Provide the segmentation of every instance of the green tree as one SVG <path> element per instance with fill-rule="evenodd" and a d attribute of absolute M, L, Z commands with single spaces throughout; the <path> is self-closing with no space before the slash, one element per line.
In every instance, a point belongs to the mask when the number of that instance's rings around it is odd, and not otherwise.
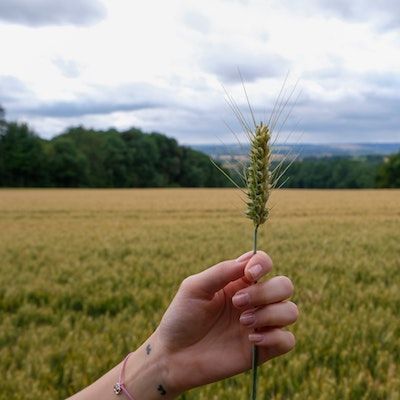
<path fill-rule="evenodd" d="M 176 186 L 180 175 L 181 169 L 182 148 L 178 144 L 176 140 L 165 136 L 156 132 L 154 132 L 149 135 L 151 139 L 157 146 L 159 156 L 155 166 L 156 170 L 159 171 L 162 186 Z"/>
<path fill-rule="evenodd" d="M 382 161 L 382 156 L 368 156 L 366 157 L 353 159 L 344 157 L 322 158 L 308 158 L 294 163 L 289 169 L 287 173 L 289 179 L 284 187 L 313 188 L 371 188 L 375 187 L 376 174 L 379 166 Z M 281 169 L 282 171 L 289 164 L 285 164 Z"/>
<path fill-rule="evenodd" d="M 155 132 L 146 135 L 140 129 L 132 128 L 122 132 L 112 129 L 105 131 L 97 131 L 80 126 L 68 128 L 64 133 L 49 140 L 42 140 L 29 130 L 27 125 L 6 124 L 6 133 L 0 136 L 0 185 L 18 186 L 109 187 L 222 186 L 227 186 L 227 180 L 211 163 L 208 156 L 189 148 L 179 146 L 176 140 Z"/>
<path fill-rule="evenodd" d="M 21 124 L 20 123 L 6 123 L 4 131 L 0 137 L 0 168 L 1 172 L 0 179 L 0 185 L 5 186 L 23 187 L 26 186 L 46 186 L 47 182 L 47 168 L 43 142 L 34 132 L 30 130 L 26 124 Z"/>
<path fill-rule="evenodd" d="M 127 150 L 124 142 L 120 134 L 115 131 L 110 132 L 105 135 L 104 145 L 105 158 L 104 162 L 105 180 L 105 186 L 110 187 L 129 187 L 129 181 L 128 177 L 129 173 L 129 159 Z"/>
<path fill-rule="evenodd" d="M 183 147 L 182 154 L 182 163 L 181 172 L 179 178 L 179 182 L 180 186 L 189 187 L 193 187 L 197 186 L 202 187 L 221 187 L 230 186 L 229 181 L 223 175 L 211 162 L 208 156 L 202 153 L 187 147 Z"/>
<path fill-rule="evenodd" d="M 49 168 L 51 172 L 51 182 L 53 186 L 60 187 L 84 187 L 88 186 L 88 161 L 84 154 L 78 149 L 73 141 L 66 137 L 61 137 L 54 141 L 52 146 L 49 151 Z"/>
<path fill-rule="evenodd" d="M 0 135 L 3 135 L 5 132 L 6 127 L 5 112 L 4 108 L 3 108 L 0 103 Z"/>
<path fill-rule="evenodd" d="M 157 143 L 148 135 L 143 134 L 140 130 L 134 128 L 122 133 L 122 137 L 127 147 L 128 156 L 129 164 L 128 162 L 131 186 L 138 187 L 158 187 L 163 185 L 163 181 L 161 172 L 157 170 L 156 165 L 158 162 L 160 157 L 157 146 Z"/>
<path fill-rule="evenodd" d="M 376 181 L 377 181 L 377 186 L 383 188 L 400 188 L 400 152 L 393 155 L 386 159 L 379 168 Z"/>
<path fill-rule="evenodd" d="M 61 135 L 52 140 L 58 141 L 61 137 L 67 139 L 74 145 L 75 151 L 79 152 L 79 157 L 82 157 L 86 159 L 84 167 L 85 167 L 85 186 L 92 187 L 108 187 L 108 181 L 105 163 L 107 150 L 105 143 L 106 139 L 104 134 L 91 129 L 87 129 L 82 126 L 78 126 L 69 128 Z"/>

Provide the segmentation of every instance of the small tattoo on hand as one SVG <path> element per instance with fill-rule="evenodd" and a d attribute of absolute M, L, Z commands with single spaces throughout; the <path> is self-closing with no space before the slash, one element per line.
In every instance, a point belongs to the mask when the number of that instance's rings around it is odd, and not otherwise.
<path fill-rule="evenodd" d="M 146 347 L 146 351 L 147 355 L 149 355 L 152 349 L 150 344 L 149 343 Z"/>
<path fill-rule="evenodd" d="M 166 393 L 166 392 L 163 386 L 160 384 L 157 388 L 157 389 L 160 393 L 161 395 L 165 395 Z"/>

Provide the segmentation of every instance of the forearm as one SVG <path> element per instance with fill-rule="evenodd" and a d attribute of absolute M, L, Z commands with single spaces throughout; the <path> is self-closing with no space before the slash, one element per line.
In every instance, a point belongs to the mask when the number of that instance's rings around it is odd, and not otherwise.
<path fill-rule="evenodd" d="M 170 365 L 168 358 L 157 339 L 157 335 L 155 333 L 130 356 L 126 362 L 124 384 L 134 400 L 168 400 L 176 398 L 179 394 L 169 383 Z M 116 395 L 113 390 L 114 386 L 118 381 L 123 362 L 122 362 L 115 367 L 91 385 L 70 398 L 70 400 L 124 400 L 128 398 L 124 394 Z"/>

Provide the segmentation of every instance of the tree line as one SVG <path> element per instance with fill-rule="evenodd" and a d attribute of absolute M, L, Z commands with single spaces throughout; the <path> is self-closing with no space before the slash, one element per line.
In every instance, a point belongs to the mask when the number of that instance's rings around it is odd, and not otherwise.
<path fill-rule="evenodd" d="M 400 152 L 389 157 L 383 156 L 345 157 L 317 158 L 307 158 L 293 163 L 288 169 L 288 181 L 282 186 L 289 188 L 353 188 L 357 189 L 362 188 L 400 188 Z M 289 165 L 286 163 L 282 168 Z"/>
<path fill-rule="evenodd" d="M 206 155 L 187 147 L 178 145 L 176 140 L 155 132 L 146 134 L 139 129 L 133 128 L 120 132 L 114 129 L 99 131 L 82 127 L 73 127 L 50 140 L 41 139 L 25 123 L 5 122 L 3 113 L 0 126 L 0 186 L 5 187 L 134 187 L 219 187 L 228 186 L 227 180 L 212 164 Z"/>
<path fill-rule="evenodd" d="M 221 187 L 232 186 L 228 180 L 210 161 L 208 156 L 200 152 L 178 144 L 176 140 L 156 132 L 145 133 L 135 127 L 120 132 L 115 129 L 101 130 L 88 129 L 81 126 L 69 128 L 63 133 L 49 140 L 42 139 L 31 130 L 27 124 L 6 121 L 4 110 L 0 105 L 0 187 L 7 187 L 183 187 Z M 281 165 L 281 170 L 287 169 L 288 180 L 282 186 L 288 188 L 391 188 L 400 187 L 400 153 L 388 157 L 378 156 L 370 156 L 355 158 L 343 157 L 321 158 L 308 158 L 289 164 L 285 163 Z M 235 171 L 225 169 L 235 181 Z"/>

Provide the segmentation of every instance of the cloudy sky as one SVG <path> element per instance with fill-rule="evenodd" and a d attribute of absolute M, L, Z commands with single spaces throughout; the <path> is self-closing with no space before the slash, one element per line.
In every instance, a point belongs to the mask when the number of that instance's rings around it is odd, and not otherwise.
<path fill-rule="evenodd" d="M 293 111 L 282 130 L 282 139 L 291 131 L 297 131 L 289 138 L 306 142 L 379 142 L 400 141 L 400 0 L 215 0 L 211 1 L 113 0 L 0 0 L 0 103 L 6 110 L 8 119 L 26 121 L 43 137 L 53 137 L 68 126 L 80 124 L 97 128 L 115 127 L 124 129 L 134 125 L 148 131 L 156 130 L 176 138 L 182 143 L 227 143 L 236 141 L 226 124 L 239 134 L 240 128 L 225 101 L 223 85 L 246 115 L 246 100 L 242 90 L 238 67 L 242 75 L 258 121 L 268 118 L 288 71 L 289 75 L 283 97 L 288 98 L 293 84 L 300 80 L 280 119 L 285 122 L 285 112 Z"/>

